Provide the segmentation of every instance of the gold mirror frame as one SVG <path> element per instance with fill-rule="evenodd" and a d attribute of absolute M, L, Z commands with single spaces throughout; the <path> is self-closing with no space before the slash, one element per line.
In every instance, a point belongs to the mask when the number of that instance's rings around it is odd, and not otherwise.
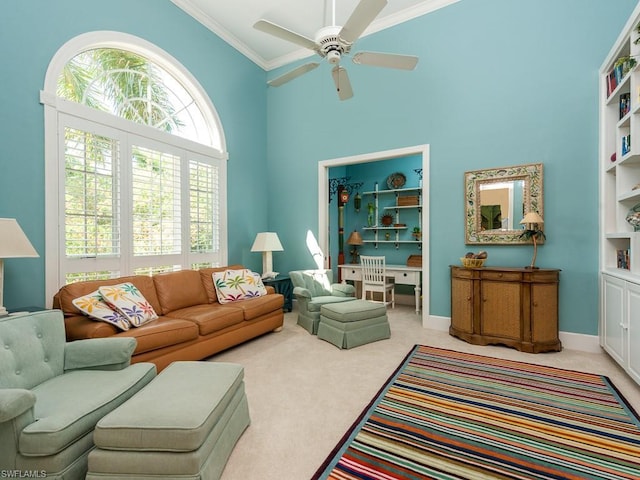
<path fill-rule="evenodd" d="M 528 244 L 531 240 L 519 238 L 523 231 L 523 228 L 508 230 L 497 229 L 483 231 L 481 227 L 480 191 L 481 185 L 520 180 L 524 180 L 523 197 L 523 206 L 524 214 L 534 210 L 544 218 L 543 205 L 543 163 L 530 164 L 465 172 L 465 244 Z M 518 218 L 514 211 L 513 225 L 520 227 L 519 222 L 522 217 Z M 540 225 L 541 230 L 544 225 Z"/>

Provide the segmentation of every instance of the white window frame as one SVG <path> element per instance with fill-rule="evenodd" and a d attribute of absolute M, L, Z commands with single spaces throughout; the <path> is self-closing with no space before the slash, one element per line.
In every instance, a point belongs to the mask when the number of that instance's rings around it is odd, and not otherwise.
<path fill-rule="evenodd" d="M 64 230 L 64 160 L 64 137 L 59 134 L 67 120 L 77 126 L 84 126 L 91 131 L 91 124 L 100 126 L 101 133 L 109 131 L 120 131 L 124 136 L 129 135 L 164 145 L 169 145 L 184 156 L 183 160 L 187 167 L 190 159 L 210 158 L 219 169 L 220 249 L 214 260 L 224 266 L 228 263 L 227 222 L 227 164 L 228 157 L 224 132 L 216 111 L 207 94 L 194 77 L 175 59 L 151 43 L 131 35 L 113 31 L 101 31 L 87 33 L 71 39 L 58 50 L 49 65 L 39 100 L 44 106 L 45 164 L 45 303 L 50 308 L 54 295 L 65 282 L 60 263 L 65 261 L 65 246 L 60 243 L 60 229 Z M 211 128 L 218 131 L 219 147 L 205 145 L 75 103 L 56 97 L 58 78 L 66 63 L 81 51 L 95 48 L 116 48 L 136 53 L 159 65 L 177 78 L 187 89 L 199 106 Z M 128 219 L 123 218 L 121 232 L 124 236 L 128 230 Z M 189 254 L 188 240 L 186 244 L 187 255 L 197 264 L 199 254 Z M 124 275 L 131 266 L 125 266 Z"/>

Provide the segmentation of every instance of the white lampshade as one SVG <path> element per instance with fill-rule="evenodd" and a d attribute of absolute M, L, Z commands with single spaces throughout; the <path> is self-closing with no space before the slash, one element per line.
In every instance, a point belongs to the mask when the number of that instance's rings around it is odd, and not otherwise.
<path fill-rule="evenodd" d="M 519 223 L 522 224 L 540 224 L 544 223 L 544 221 L 542 217 L 536 212 L 531 211 L 533 212 L 528 212 L 524 217 Z"/>
<path fill-rule="evenodd" d="M 262 232 L 257 234 L 251 249 L 252 252 L 260 252 L 279 251 L 283 251 L 283 247 L 276 232 Z"/>
<path fill-rule="evenodd" d="M 0 315 L 5 315 L 7 312 L 3 304 L 3 285 L 4 271 L 3 258 L 38 257 L 38 254 L 24 233 L 15 219 L 5 218 L 0 218 Z"/>
<path fill-rule="evenodd" d="M 252 252 L 263 252 L 263 276 L 273 272 L 272 251 L 282 251 L 284 250 L 276 232 L 262 232 L 257 234 L 251 249 Z"/>

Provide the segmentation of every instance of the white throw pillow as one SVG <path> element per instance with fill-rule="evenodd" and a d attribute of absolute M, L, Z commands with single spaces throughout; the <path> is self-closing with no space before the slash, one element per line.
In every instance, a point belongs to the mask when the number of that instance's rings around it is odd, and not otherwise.
<path fill-rule="evenodd" d="M 99 288 L 99 291 L 105 301 L 125 317 L 133 327 L 138 327 L 142 325 L 158 318 L 158 316 L 151 305 L 137 288 L 130 282 L 125 283 L 112 286 L 104 286 Z"/>
<path fill-rule="evenodd" d="M 129 329 L 130 325 L 126 317 L 125 317 L 116 310 L 111 308 L 103 299 L 99 291 L 97 290 L 89 294 L 72 300 L 72 303 L 85 315 L 92 319 L 102 321 L 113 325 L 119 329 L 125 331 Z"/>
<path fill-rule="evenodd" d="M 268 294 L 259 274 L 255 273 L 248 269 L 242 269 L 240 270 L 227 270 L 219 272 L 214 272 L 212 275 L 218 300 L 222 304 L 247 299 L 259 297 Z"/>

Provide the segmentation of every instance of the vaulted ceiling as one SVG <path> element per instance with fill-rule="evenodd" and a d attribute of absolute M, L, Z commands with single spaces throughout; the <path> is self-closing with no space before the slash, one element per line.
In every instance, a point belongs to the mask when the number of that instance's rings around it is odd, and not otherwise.
<path fill-rule="evenodd" d="M 253 25 L 261 18 L 313 39 L 319 28 L 333 24 L 334 12 L 333 7 L 335 3 L 335 25 L 343 25 L 357 6 L 361 0 L 173 0 L 171 1 L 265 70 L 269 70 L 312 55 L 312 51 L 254 29 Z M 363 35 L 366 35 L 390 27 L 459 1 L 460 0 L 390 0 Z"/>

